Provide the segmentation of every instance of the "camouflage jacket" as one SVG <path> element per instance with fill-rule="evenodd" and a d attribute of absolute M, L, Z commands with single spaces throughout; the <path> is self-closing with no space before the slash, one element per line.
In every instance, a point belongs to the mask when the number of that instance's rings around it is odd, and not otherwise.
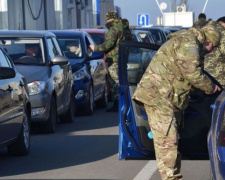
<path fill-rule="evenodd" d="M 206 19 L 202 18 L 198 19 L 194 24 L 193 27 L 199 29 L 200 29 L 207 23 Z"/>
<path fill-rule="evenodd" d="M 199 53 L 199 46 L 200 44 L 193 32 L 189 30 L 183 30 L 171 34 L 167 37 L 172 38 L 166 42 L 157 52 L 151 61 L 135 91 L 133 95 L 133 99 L 140 104 L 146 104 L 150 106 L 159 106 L 159 102 L 163 99 L 167 99 L 176 107 L 183 110 L 187 107 L 188 103 L 188 97 L 192 85 L 208 93 L 212 92 L 214 87 L 213 83 L 206 75 L 202 73 L 202 70 L 200 66 Z"/>
<path fill-rule="evenodd" d="M 214 22 L 214 23 L 221 34 L 220 44 L 216 47 L 213 49 L 213 51 L 205 55 L 204 60 L 204 70 L 206 71 L 211 75 L 225 88 L 225 50 L 225 29 L 223 26 L 216 22 Z M 212 21 L 211 23 L 213 23 Z"/>
<path fill-rule="evenodd" d="M 115 19 L 112 26 L 109 30 L 106 35 L 106 39 L 104 43 L 101 44 L 94 47 L 94 51 L 98 51 L 105 52 L 106 54 L 106 59 L 109 63 L 109 65 L 113 62 L 118 62 L 119 50 L 119 42 L 122 40 L 126 40 L 125 29 L 124 25 L 120 19 Z"/>

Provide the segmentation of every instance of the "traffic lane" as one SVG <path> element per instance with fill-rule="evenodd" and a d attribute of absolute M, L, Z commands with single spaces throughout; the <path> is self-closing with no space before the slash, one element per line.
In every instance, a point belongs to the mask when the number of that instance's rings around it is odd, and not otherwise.
<path fill-rule="evenodd" d="M 59 124 L 59 125 L 55 134 L 33 134 L 31 138 L 31 150 L 29 155 L 25 157 L 12 157 L 7 154 L 6 149 L 0 149 L 0 179 L 47 179 L 51 178 L 54 179 L 58 178 L 83 179 L 133 179 L 138 173 L 148 162 L 148 160 L 118 160 L 118 113 L 106 113 L 104 109 L 97 109 L 92 116 L 78 116 L 73 124 Z"/>
<path fill-rule="evenodd" d="M 183 176 L 182 180 L 210 180 L 210 161 L 206 159 L 207 160 L 182 160 L 181 169 L 181 173 Z M 160 175 L 158 170 L 156 170 L 152 175 L 150 179 L 148 180 L 161 180 Z M 200 157 L 199 159 L 201 159 Z"/>

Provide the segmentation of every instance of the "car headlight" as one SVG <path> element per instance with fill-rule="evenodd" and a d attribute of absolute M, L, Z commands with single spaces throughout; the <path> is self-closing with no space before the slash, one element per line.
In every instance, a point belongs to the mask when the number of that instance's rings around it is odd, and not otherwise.
<path fill-rule="evenodd" d="M 71 75 L 73 75 L 73 79 L 76 80 L 80 80 L 85 78 L 86 74 L 87 73 L 83 70 L 79 70 L 75 72 Z"/>
<path fill-rule="evenodd" d="M 45 82 L 43 81 L 35 81 L 33 82 L 28 84 L 29 94 L 30 95 L 35 95 L 40 93 L 44 90 L 45 86 Z"/>

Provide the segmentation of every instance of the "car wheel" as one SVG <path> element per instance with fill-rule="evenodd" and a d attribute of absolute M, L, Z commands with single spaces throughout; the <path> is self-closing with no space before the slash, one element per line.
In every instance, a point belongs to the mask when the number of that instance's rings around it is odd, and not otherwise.
<path fill-rule="evenodd" d="M 48 122 L 44 124 L 41 128 L 42 131 L 46 133 L 54 133 L 56 130 L 57 118 L 57 114 L 56 101 L 54 97 L 52 97 L 50 105 L 49 117 L 47 121 Z"/>
<path fill-rule="evenodd" d="M 94 102 L 93 87 L 91 86 L 90 85 L 89 96 L 87 108 L 84 110 L 84 114 L 89 115 L 91 115 L 93 113 L 94 107 Z"/>
<path fill-rule="evenodd" d="M 23 122 L 19 136 L 16 142 L 12 144 L 7 147 L 8 151 L 8 153 L 12 155 L 23 156 L 28 154 L 29 153 L 30 145 L 30 118 L 29 120 L 30 115 L 27 111 L 24 113 Z"/>
<path fill-rule="evenodd" d="M 105 84 L 103 94 L 101 99 L 96 102 L 96 106 L 100 108 L 105 108 L 107 106 L 108 100 L 108 91 L 107 84 Z"/>
<path fill-rule="evenodd" d="M 74 95 L 73 90 L 72 90 L 70 98 L 70 105 L 68 109 L 65 114 L 61 116 L 62 123 L 63 122 L 68 123 L 72 123 L 75 115 L 76 109 L 75 103 L 75 99 Z"/>

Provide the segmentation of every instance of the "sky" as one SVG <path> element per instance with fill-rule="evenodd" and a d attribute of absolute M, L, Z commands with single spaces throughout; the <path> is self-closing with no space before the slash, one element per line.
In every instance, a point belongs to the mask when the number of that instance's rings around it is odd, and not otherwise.
<path fill-rule="evenodd" d="M 157 0 L 114 0 L 114 6 L 117 6 L 118 9 L 120 9 L 122 18 L 127 18 L 129 21 L 131 26 L 136 26 L 137 24 L 138 14 L 149 14 L 149 24 L 156 25 L 157 25 L 157 17 L 161 17 L 162 15 L 158 5 L 157 4 Z M 207 19 L 210 18 L 216 21 L 219 17 L 225 16 L 225 0 L 208 0 L 204 13 L 206 14 Z M 194 14 L 194 21 L 195 21 L 199 14 L 203 12 L 204 7 L 207 0 L 187 0 L 187 11 L 192 11 Z M 167 9 L 162 11 L 164 12 L 162 13 L 171 12 L 171 8 L 172 0 L 158 0 L 159 5 L 160 4 L 164 1 L 167 5 Z M 178 4 L 181 1 L 177 0 L 176 0 Z"/>

